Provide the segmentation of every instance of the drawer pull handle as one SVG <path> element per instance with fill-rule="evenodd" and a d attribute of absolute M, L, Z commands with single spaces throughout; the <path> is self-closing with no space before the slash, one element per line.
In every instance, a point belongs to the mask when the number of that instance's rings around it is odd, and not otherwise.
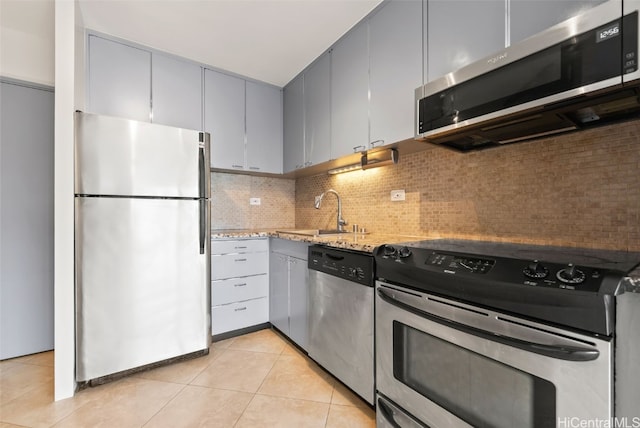
<path fill-rule="evenodd" d="M 233 310 L 235 311 L 242 311 L 247 309 L 247 307 L 240 307 L 242 308 L 237 308 Z"/>
<path fill-rule="evenodd" d="M 237 246 L 235 247 L 233 248 L 235 249 L 247 249 L 247 246 Z"/>
<path fill-rule="evenodd" d="M 248 260 L 245 258 L 241 258 L 243 259 L 236 259 L 233 261 L 238 262 L 245 262 Z"/>
<path fill-rule="evenodd" d="M 245 283 L 241 283 L 237 284 L 234 284 L 234 287 L 242 287 L 248 285 Z"/>

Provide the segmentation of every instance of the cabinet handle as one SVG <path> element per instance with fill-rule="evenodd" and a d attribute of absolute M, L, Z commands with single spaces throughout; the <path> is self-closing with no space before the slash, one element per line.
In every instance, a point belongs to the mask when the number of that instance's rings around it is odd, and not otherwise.
<path fill-rule="evenodd" d="M 245 262 L 248 260 L 245 258 L 241 258 L 243 259 L 236 259 L 233 261 L 238 262 Z"/>
<path fill-rule="evenodd" d="M 232 168 L 238 169 L 242 169 L 245 168 L 241 165 L 232 165 Z"/>
<path fill-rule="evenodd" d="M 362 145 L 360 145 L 353 147 L 354 154 L 355 153 L 367 150 L 366 149 L 366 146 Z"/>
<path fill-rule="evenodd" d="M 234 287 L 242 287 L 248 285 L 245 283 L 241 283 L 237 284 L 234 284 Z"/>
<path fill-rule="evenodd" d="M 382 139 L 378 139 L 380 140 L 375 140 L 369 143 L 372 148 L 376 147 L 378 145 L 384 145 L 384 140 Z"/>
<path fill-rule="evenodd" d="M 261 168 L 257 167 L 250 166 L 249 168 L 250 170 L 254 170 L 259 171 L 260 169 Z"/>
<path fill-rule="evenodd" d="M 234 249 L 246 249 L 249 247 L 245 246 L 235 246 Z"/>
<path fill-rule="evenodd" d="M 247 309 L 247 307 L 240 307 L 242 308 L 237 308 L 233 310 L 235 311 L 243 311 Z"/>

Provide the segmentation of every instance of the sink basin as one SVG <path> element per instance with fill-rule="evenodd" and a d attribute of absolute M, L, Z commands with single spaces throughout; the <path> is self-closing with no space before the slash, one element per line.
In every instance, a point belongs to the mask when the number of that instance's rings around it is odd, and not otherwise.
<path fill-rule="evenodd" d="M 292 230 L 276 230 L 277 233 L 282 233 L 302 235 L 309 236 L 317 236 L 326 235 L 341 234 L 348 233 L 345 231 L 340 231 L 333 229 L 294 229 Z"/>

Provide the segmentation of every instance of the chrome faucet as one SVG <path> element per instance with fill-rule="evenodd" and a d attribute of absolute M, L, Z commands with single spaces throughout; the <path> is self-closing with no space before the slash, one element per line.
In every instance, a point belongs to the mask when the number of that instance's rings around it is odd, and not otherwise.
<path fill-rule="evenodd" d="M 344 233 L 344 226 L 348 223 L 342 217 L 342 206 L 341 199 L 337 191 L 333 190 L 334 189 L 330 189 L 315 198 L 315 209 L 320 209 L 323 198 L 327 193 L 332 193 L 336 195 L 338 203 L 337 220 L 337 230 Z"/>

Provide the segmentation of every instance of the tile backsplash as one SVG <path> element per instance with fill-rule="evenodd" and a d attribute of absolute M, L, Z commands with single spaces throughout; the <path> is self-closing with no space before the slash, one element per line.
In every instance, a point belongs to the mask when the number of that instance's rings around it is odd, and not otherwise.
<path fill-rule="evenodd" d="M 297 179 L 295 183 L 295 226 L 299 228 L 329 228 L 335 226 L 337 205 L 335 195 L 327 195 L 320 210 L 314 210 L 314 197 L 331 187 L 340 193 L 343 205 L 343 217 L 351 224 L 356 223 L 372 232 L 521 242 L 640 251 L 640 120 L 629 122 L 476 152 L 463 154 L 439 147 L 401 157 L 399 164 L 365 171 L 357 171 L 333 176 L 323 175 Z M 389 195 L 392 190 L 405 190 L 406 200 L 392 202 Z"/>
<path fill-rule="evenodd" d="M 289 228 L 295 227 L 295 181 L 291 179 L 274 178 L 211 172 L 211 229 L 256 229 Z M 250 198 L 261 198 L 261 205 L 249 205 Z"/>

